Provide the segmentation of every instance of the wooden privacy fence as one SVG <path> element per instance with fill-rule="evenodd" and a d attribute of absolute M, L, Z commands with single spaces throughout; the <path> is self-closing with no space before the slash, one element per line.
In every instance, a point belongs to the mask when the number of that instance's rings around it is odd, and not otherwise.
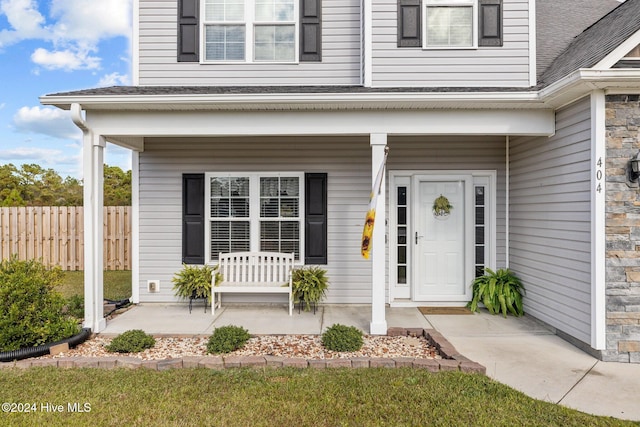
<path fill-rule="evenodd" d="M 0 259 L 7 259 L 16 254 L 19 260 L 38 259 L 48 266 L 58 265 L 64 270 L 84 270 L 84 252 L 83 207 L 1 207 L 0 212 Z M 131 270 L 131 206 L 109 206 L 104 208 L 104 269 L 109 270 Z"/>

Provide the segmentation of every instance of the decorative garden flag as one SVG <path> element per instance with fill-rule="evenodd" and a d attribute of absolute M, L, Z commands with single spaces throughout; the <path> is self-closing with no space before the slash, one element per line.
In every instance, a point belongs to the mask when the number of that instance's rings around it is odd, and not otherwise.
<path fill-rule="evenodd" d="M 368 211 L 366 217 L 362 236 L 361 251 L 362 256 L 366 259 L 369 259 L 372 243 L 372 237 L 374 226 L 377 201 L 378 196 L 381 191 L 381 187 L 386 165 L 386 161 L 388 154 L 388 147 L 385 147 L 384 156 L 371 191 Z"/>

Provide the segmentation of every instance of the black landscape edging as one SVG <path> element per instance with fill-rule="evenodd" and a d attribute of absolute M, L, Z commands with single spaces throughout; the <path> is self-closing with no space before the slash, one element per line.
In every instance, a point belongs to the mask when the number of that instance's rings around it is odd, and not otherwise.
<path fill-rule="evenodd" d="M 0 352 L 0 362 L 8 362 L 30 358 L 43 356 L 49 354 L 49 349 L 54 346 L 66 343 L 72 348 L 86 341 L 91 335 L 91 328 L 83 328 L 80 333 L 68 338 L 52 343 L 44 344 L 39 346 L 22 348 L 21 349 L 5 352 Z"/>

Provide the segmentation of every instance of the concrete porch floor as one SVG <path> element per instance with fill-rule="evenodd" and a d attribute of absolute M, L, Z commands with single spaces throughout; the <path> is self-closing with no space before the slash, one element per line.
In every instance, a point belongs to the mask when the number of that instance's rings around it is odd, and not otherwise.
<path fill-rule="evenodd" d="M 493 316 L 485 312 L 468 315 L 423 315 L 415 308 L 394 308 L 386 307 L 388 327 L 414 327 L 435 329 L 454 345 L 461 354 L 485 366 L 489 377 L 523 392 L 531 397 L 567 406 L 588 413 L 640 421 L 640 364 L 602 362 L 561 339 L 547 326 L 528 316 L 520 318 Z M 214 328 L 225 325 L 243 326 L 252 334 L 320 334 L 328 327 L 336 323 L 357 327 L 368 333 L 371 314 L 369 305 L 320 305 L 316 313 L 295 310 L 292 317 L 284 306 L 246 305 L 229 305 L 217 310 L 213 317 L 209 308 L 204 312 L 202 303 L 196 303 L 190 315 L 186 304 L 140 304 L 110 320 L 101 335 L 113 336 L 130 329 L 142 329 L 154 335 L 181 336 L 210 335 Z"/>

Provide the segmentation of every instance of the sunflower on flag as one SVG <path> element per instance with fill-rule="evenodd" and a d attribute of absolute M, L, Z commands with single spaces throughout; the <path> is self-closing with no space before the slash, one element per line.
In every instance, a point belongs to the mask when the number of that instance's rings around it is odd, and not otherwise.
<path fill-rule="evenodd" d="M 388 154 L 388 147 L 385 147 L 384 156 L 379 169 L 370 194 L 370 200 L 368 210 L 366 215 L 362 237 L 361 250 L 361 254 L 365 259 L 369 259 L 372 243 L 372 237 L 374 226 L 377 201 L 378 196 L 381 191 L 382 181 L 384 177 L 386 162 Z"/>

